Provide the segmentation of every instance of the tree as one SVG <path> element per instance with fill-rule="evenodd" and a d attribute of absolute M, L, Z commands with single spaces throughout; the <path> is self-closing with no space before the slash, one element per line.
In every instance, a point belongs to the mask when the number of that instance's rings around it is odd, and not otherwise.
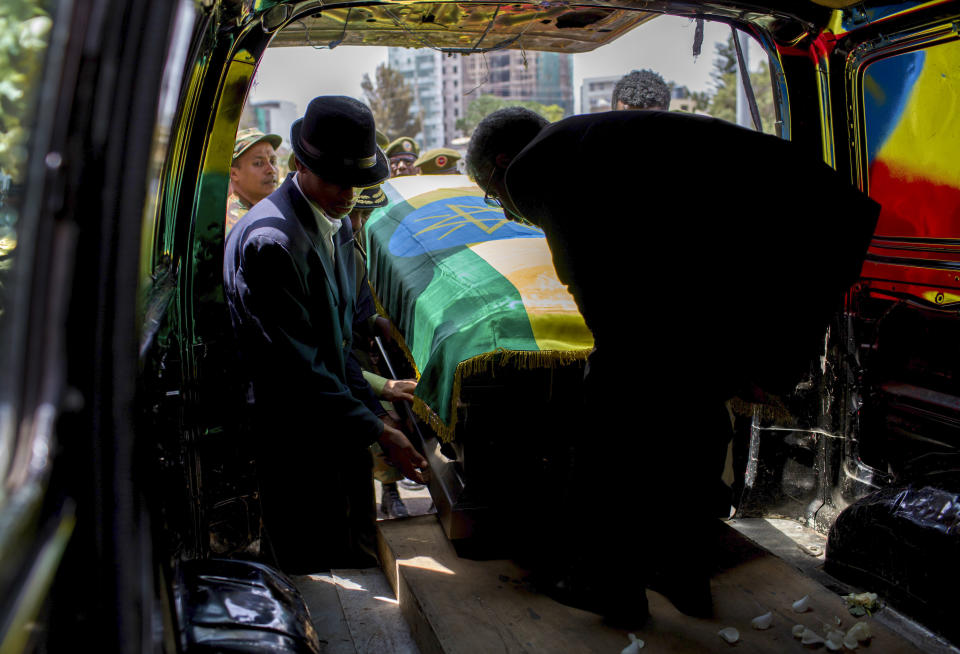
<path fill-rule="evenodd" d="M 364 74 L 361 86 L 375 119 L 377 128 L 387 136 L 391 141 L 402 136 L 415 137 L 421 130 L 421 117 L 410 112 L 414 99 L 414 92 L 400 72 L 381 62 L 375 71 L 376 85 L 375 87 L 368 74 Z"/>
<path fill-rule="evenodd" d="M 489 114 L 504 107 L 518 106 L 526 108 L 539 114 L 549 121 L 554 122 L 564 117 L 564 109 L 558 105 L 546 105 L 532 101 L 524 101 L 490 95 L 481 95 L 470 103 L 463 117 L 456 122 L 456 128 L 466 135 L 470 135 L 476 127 L 479 122 Z"/>
<path fill-rule="evenodd" d="M 716 89 L 710 101 L 708 113 L 714 117 L 736 122 L 737 73 L 739 69 L 732 34 L 726 42 L 717 45 L 712 75 Z M 772 134 L 776 132 L 775 126 L 776 114 L 772 85 L 768 62 L 765 60 L 760 63 L 759 70 L 750 72 L 749 75 L 764 132 Z"/>
<path fill-rule="evenodd" d="M 690 95 L 694 103 L 694 111 L 708 111 L 712 97 L 708 91 L 693 91 Z"/>

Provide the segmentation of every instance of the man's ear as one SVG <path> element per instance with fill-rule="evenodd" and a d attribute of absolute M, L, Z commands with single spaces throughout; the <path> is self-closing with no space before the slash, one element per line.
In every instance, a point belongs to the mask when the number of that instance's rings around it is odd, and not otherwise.
<path fill-rule="evenodd" d="M 512 161 L 513 157 L 502 153 L 496 155 L 495 160 L 496 166 L 499 168 L 505 169 L 509 166 Z"/>
<path fill-rule="evenodd" d="M 239 173 L 238 169 L 236 167 L 232 166 L 231 166 L 229 170 L 230 170 L 230 178 L 231 182 L 235 182 Z"/>

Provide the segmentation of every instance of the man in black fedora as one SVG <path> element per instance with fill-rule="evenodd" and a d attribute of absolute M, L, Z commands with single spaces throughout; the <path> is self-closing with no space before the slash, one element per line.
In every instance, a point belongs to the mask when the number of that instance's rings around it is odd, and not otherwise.
<path fill-rule="evenodd" d="M 378 184 L 389 176 L 389 161 L 377 145 L 373 115 L 362 102 L 343 96 L 321 96 L 311 101 L 304 116 L 292 125 L 291 140 L 296 159 L 296 172 L 291 172 L 279 189 L 253 207 L 229 232 L 224 259 L 224 286 L 243 367 L 249 379 L 264 525 L 268 542 L 280 568 L 295 574 L 337 567 L 369 567 L 377 564 L 374 552 L 375 512 L 369 446 L 376 442 L 405 475 L 422 482 L 426 462 L 382 410 L 351 354 L 356 281 L 349 215 L 362 188 Z"/>
<path fill-rule="evenodd" d="M 664 593 L 682 613 L 711 615 L 711 559 L 717 544 L 718 515 L 729 517 L 730 495 L 719 483 L 731 430 L 724 401 L 735 395 L 764 391 L 778 395 L 791 391 L 822 355 L 828 325 L 860 270 L 880 207 L 814 155 L 816 150 L 711 118 L 660 110 L 617 111 L 575 116 L 551 124 L 530 110 L 514 107 L 490 113 L 473 132 L 466 159 L 467 172 L 508 216 L 543 228 L 560 281 L 567 285 L 595 339 L 588 361 L 580 430 L 571 429 L 572 479 L 589 481 L 559 503 L 558 532 L 538 534 L 546 542 L 535 578 L 540 587 L 560 600 L 601 613 L 614 622 L 636 626 L 647 614 L 644 586 Z M 582 166 L 557 166 L 564 159 L 587 163 Z M 636 409 L 624 411 L 624 396 L 631 398 Z"/>

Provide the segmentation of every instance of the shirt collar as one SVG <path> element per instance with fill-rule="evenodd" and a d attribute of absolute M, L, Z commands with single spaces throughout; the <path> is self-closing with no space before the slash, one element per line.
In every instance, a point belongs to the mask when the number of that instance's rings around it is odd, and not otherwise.
<path fill-rule="evenodd" d="M 337 219 L 331 218 L 318 206 L 305 194 L 299 184 L 299 172 L 293 176 L 293 182 L 297 189 L 305 199 L 312 210 L 319 234 L 323 237 L 325 241 L 332 241 L 332 236 L 339 231 L 342 225 L 342 219 Z"/>

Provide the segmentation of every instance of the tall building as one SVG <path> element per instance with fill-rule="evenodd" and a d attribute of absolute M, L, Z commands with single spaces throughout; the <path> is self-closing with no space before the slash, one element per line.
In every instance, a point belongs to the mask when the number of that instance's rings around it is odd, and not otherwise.
<path fill-rule="evenodd" d="M 572 115 L 574 111 L 573 84 L 573 64 L 571 55 L 549 52 L 507 50 L 462 57 L 463 73 L 462 86 L 475 97 L 486 94 L 512 99 L 537 102 L 547 105 L 559 105 L 564 109 L 565 115 Z"/>
<path fill-rule="evenodd" d="M 581 84 L 580 94 L 581 92 L 580 113 L 593 113 L 612 110 L 611 100 L 614 87 L 622 76 L 617 75 L 613 76 L 584 78 Z"/>
<path fill-rule="evenodd" d="M 282 136 L 285 143 L 289 144 L 290 138 L 290 129 L 292 125 L 300 116 L 296 103 L 289 101 L 263 101 L 250 104 L 256 126 L 265 133 L 272 133 Z"/>
<path fill-rule="evenodd" d="M 442 53 L 429 49 L 416 49 L 392 47 L 388 49 L 388 66 L 402 74 L 414 93 L 414 101 L 411 106 L 411 111 L 421 116 L 421 134 L 407 135 L 417 139 L 422 151 L 443 146 L 445 142 L 444 107 L 444 89 Z"/>
<path fill-rule="evenodd" d="M 561 106 L 567 116 L 574 112 L 573 90 L 573 66 L 571 56 L 558 53 L 507 51 L 467 56 L 446 56 L 434 50 L 418 50 L 403 48 L 388 48 L 388 65 L 402 74 L 413 90 L 415 100 L 410 110 L 421 114 L 422 132 L 414 136 L 423 150 L 439 147 L 455 147 L 462 135 L 455 126 L 473 99 L 485 94 L 508 98 Z"/>

